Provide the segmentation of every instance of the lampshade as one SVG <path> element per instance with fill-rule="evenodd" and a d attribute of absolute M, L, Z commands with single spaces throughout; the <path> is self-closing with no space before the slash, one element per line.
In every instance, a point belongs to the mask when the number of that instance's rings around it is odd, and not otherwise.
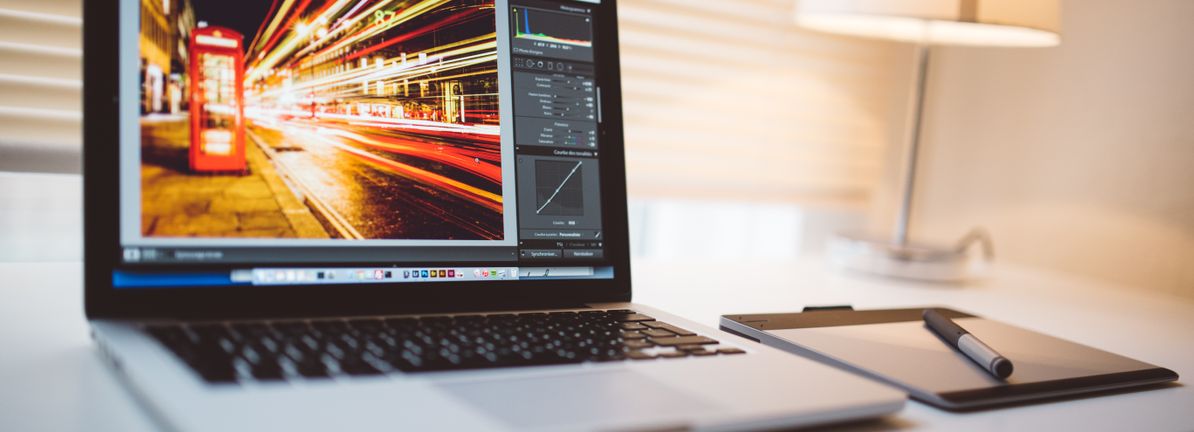
<path fill-rule="evenodd" d="M 1059 45 L 1060 0 L 798 0 L 796 11 L 796 23 L 802 27 L 824 32 L 928 44 L 1024 47 L 1043 47 Z"/>

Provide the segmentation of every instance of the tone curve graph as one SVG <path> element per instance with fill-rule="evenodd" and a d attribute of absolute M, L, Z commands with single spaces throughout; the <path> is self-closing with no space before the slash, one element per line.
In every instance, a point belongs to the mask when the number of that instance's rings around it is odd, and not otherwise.
<path fill-rule="evenodd" d="M 536 214 L 563 216 L 578 216 L 583 214 L 583 187 L 581 183 L 583 161 L 578 161 L 569 169 L 570 161 L 536 161 L 536 172 L 537 194 L 540 202 Z M 557 186 L 551 187 L 557 180 L 559 182 Z M 557 204 L 549 208 L 552 203 Z M 576 180 L 572 181 L 575 176 Z"/>

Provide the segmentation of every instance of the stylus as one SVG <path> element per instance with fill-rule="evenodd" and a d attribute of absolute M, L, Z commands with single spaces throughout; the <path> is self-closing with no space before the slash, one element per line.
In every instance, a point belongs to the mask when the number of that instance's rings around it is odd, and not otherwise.
<path fill-rule="evenodd" d="M 952 320 L 942 315 L 934 309 L 925 309 L 922 316 L 927 326 L 951 345 L 955 347 L 969 358 L 991 374 L 1000 379 L 1005 379 L 1013 373 L 1013 366 L 1012 362 L 984 343 Z"/>

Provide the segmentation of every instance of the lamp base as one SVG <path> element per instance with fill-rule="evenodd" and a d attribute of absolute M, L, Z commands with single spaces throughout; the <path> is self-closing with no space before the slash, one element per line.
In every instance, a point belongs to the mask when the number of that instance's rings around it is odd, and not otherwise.
<path fill-rule="evenodd" d="M 937 282 L 959 282 L 982 278 L 989 263 L 989 253 L 986 259 L 974 257 L 967 253 L 967 248 L 948 247 L 920 244 L 899 244 L 871 236 L 848 234 L 838 234 L 831 241 L 828 249 L 830 260 L 836 268 L 881 276 L 913 280 Z"/>

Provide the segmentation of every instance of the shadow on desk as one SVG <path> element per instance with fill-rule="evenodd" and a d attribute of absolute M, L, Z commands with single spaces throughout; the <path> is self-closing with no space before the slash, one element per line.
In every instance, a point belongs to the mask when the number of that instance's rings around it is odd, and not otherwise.
<path fill-rule="evenodd" d="M 797 431 L 816 431 L 820 432 L 824 431 L 837 432 L 866 432 L 908 430 L 916 428 L 918 424 L 910 420 L 902 418 L 897 414 L 881 418 L 840 424 L 827 426 L 802 428 L 798 429 L 787 429 L 794 432 Z"/>
<path fill-rule="evenodd" d="M 1032 405 L 1046 405 L 1052 403 L 1107 397 L 1144 391 L 1175 391 L 1183 387 L 1182 383 L 1170 382 L 1129 389 L 1118 389 L 1073 396 L 1069 396 L 1033 401 L 1010 404 L 959 411 L 952 411 L 940 410 L 941 412 L 961 416 L 974 413 L 994 411 Z M 807 431 L 856 432 L 892 431 L 916 429 L 918 424 L 912 420 L 902 417 L 899 412 L 888 417 L 820 427 L 813 427 L 788 430 L 795 431 Z M 910 404 L 919 403 L 909 400 Z"/>

